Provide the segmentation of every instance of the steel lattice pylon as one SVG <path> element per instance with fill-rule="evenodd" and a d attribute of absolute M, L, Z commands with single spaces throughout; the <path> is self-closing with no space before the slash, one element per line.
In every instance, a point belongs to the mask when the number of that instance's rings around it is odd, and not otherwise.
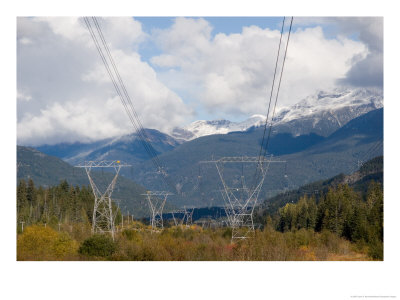
<path fill-rule="evenodd" d="M 168 196 L 173 194 L 165 191 L 149 191 L 145 194 L 141 194 L 145 196 L 148 202 L 148 203 L 150 211 L 150 221 L 152 229 L 154 232 L 158 231 L 163 228 L 163 220 L 162 215 L 164 206 L 166 202 Z"/>
<path fill-rule="evenodd" d="M 175 226 L 181 225 L 179 226 L 181 226 L 185 224 L 187 228 L 193 224 L 192 220 L 194 209 L 195 208 L 189 209 L 187 209 L 184 205 L 184 209 L 176 210 L 172 212 L 171 211 Z M 180 215 L 183 217 L 179 219 L 175 216 L 175 213 L 176 215 Z"/>
<path fill-rule="evenodd" d="M 97 233 L 104 233 L 109 232 L 114 240 L 115 228 L 115 217 L 112 210 L 112 201 L 111 196 L 115 186 L 121 167 L 127 167 L 131 165 L 121 163 L 120 161 L 87 161 L 82 164 L 74 166 L 80 168 L 85 168 L 95 199 L 92 220 L 92 234 Z M 91 168 L 114 168 L 115 174 L 111 182 L 103 193 L 101 192 L 95 183 L 91 175 Z"/>
<path fill-rule="evenodd" d="M 220 178 L 223 188 L 221 192 L 225 204 L 224 208 L 228 219 L 228 223 L 232 229 L 232 240 L 241 239 L 246 239 L 254 233 L 253 212 L 268 169 L 271 162 L 285 162 L 283 161 L 272 161 L 272 156 L 267 157 L 224 157 L 217 160 L 208 161 L 204 161 L 200 163 L 214 163 Z M 253 179 L 253 184 L 250 188 L 246 182 L 242 168 L 242 175 L 239 181 L 240 186 L 233 187 L 228 185 L 223 172 L 225 164 L 236 164 L 234 163 L 240 164 L 257 163 L 256 173 L 257 172 Z"/>
<path fill-rule="evenodd" d="M 185 210 L 176 210 L 171 212 L 175 226 L 182 225 L 184 220 L 184 217 L 179 219 L 178 218 L 176 215 L 181 215 L 185 216 Z"/>
<path fill-rule="evenodd" d="M 190 211 L 190 209 L 186 209 L 186 207 L 184 207 L 184 214 L 183 221 L 182 223 L 186 221 L 186 226 L 188 227 L 192 225 L 192 222 L 194 209 L 193 207 Z"/>

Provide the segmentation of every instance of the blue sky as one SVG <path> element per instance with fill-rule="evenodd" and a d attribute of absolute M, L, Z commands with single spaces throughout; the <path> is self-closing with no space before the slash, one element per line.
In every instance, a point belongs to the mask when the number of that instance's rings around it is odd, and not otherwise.
<path fill-rule="evenodd" d="M 217 33 L 224 33 L 228 34 L 235 33 L 241 33 L 243 26 L 257 26 L 263 28 L 280 29 L 281 24 L 283 17 L 201 17 L 210 23 L 211 23 L 213 27 L 213 36 Z M 165 28 L 170 27 L 173 23 L 176 17 L 133 17 L 137 20 L 141 22 L 146 32 L 149 32 L 153 29 Z M 200 17 L 191 17 L 195 19 Z"/>
<path fill-rule="evenodd" d="M 265 29 L 267 28 L 275 30 L 281 30 L 283 17 L 226 17 L 189 17 L 195 19 L 201 18 L 209 22 L 213 29 L 211 33 L 213 38 L 217 33 L 223 33 L 227 35 L 237 33 L 242 33 L 243 27 L 256 26 Z M 143 31 L 151 35 L 154 30 L 166 29 L 172 26 L 176 17 L 134 17 L 134 19 L 139 21 L 143 27 Z M 139 51 L 143 59 L 147 61 L 153 56 L 161 53 L 161 50 L 151 41 L 142 45 Z M 334 37 L 332 29 L 335 26 L 323 24 L 322 26 L 325 32 L 332 37 Z M 293 31 L 303 26 L 294 24 L 293 23 Z M 288 29 L 286 26 L 285 28 L 286 32 Z M 288 21 L 288 17 L 286 21 Z"/>
<path fill-rule="evenodd" d="M 261 28 L 267 28 L 279 30 L 280 31 L 283 17 L 190 17 L 196 19 L 203 18 L 213 26 L 212 37 L 219 33 L 231 34 L 236 33 L 241 33 L 243 28 L 249 26 L 257 26 Z M 151 35 L 154 30 L 166 29 L 172 26 L 176 17 L 135 17 L 133 18 L 141 23 L 143 31 L 150 35 Z M 162 53 L 161 49 L 159 49 L 155 43 L 151 41 L 149 41 L 141 45 L 139 49 L 142 59 L 149 61 L 151 57 Z"/>

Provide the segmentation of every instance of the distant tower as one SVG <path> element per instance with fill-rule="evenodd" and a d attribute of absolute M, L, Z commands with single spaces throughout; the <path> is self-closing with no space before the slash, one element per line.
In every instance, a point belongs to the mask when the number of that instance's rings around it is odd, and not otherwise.
<path fill-rule="evenodd" d="M 75 167 L 85 168 L 95 199 L 92 221 L 92 234 L 97 233 L 102 233 L 109 232 L 114 240 L 115 228 L 115 217 L 112 210 L 112 201 L 111 196 L 116 183 L 117 178 L 119 174 L 121 167 L 127 167 L 131 165 L 121 163 L 120 161 L 88 161 L 84 163 Z M 111 182 L 103 193 L 99 190 L 92 178 L 91 173 L 91 168 L 114 168 L 115 174 Z"/>
<path fill-rule="evenodd" d="M 192 220 L 194 209 L 195 208 L 190 209 L 186 209 L 186 207 L 184 207 L 184 215 L 182 224 L 183 223 L 186 221 L 186 227 L 188 227 L 192 225 Z"/>
<path fill-rule="evenodd" d="M 180 209 L 176 210 L 171 212 L 175 226 L 182 225 L 183 221 L 184 221 L 185 211 Z M 182 216 L 184 217 L 180 219 L 178 216 Z"/>
<path fill-rule="evenodd" d="M 145 194 L 141 194 L 145 196 L 148 202 L 148 203 L 150 211 L 150 222 L 152 227 L 152 231 L 156 232 L 163 228 L 163 220 L 162 215 L 164 206 L 169 195 L 173 195 L 171 193 L 164 191 L 149 191 Z"/>

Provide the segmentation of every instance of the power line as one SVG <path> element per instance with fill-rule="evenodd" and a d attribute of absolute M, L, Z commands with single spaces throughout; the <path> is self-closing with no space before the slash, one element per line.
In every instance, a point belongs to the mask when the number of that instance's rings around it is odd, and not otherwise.
<path fill-rule="evenodd" d="M 134 121 L 135 119 L 138 127 L 137 131 L 141 138 L 144 142 L 143 144 L 148 154 L 152 160 L 156 168 L 163 176 L 163 178 L 167 184 L 167 185 L 171 186 L 177 193 L 176 187 L 168 177 L 159 159 L 155 150 L 149 141 L 149 139 L 137 113 L 133 106 L 132 101 L 126 89 L 115 63 L 105 39 L 101 29 L 96 18 L 92 17 L 94 23 L 96 27 L 102 42 L 117 78 L 125 97 L 124 101 L 125 100 L 131 110 L 126 109 L 128 114 L 132 112 L 134 116 Z"/>
<path fill-rule="evenodd" d="M 89 18 L 84 16 L 85 23 L 95 44 L 97 50 L 100 56 L 117 93 L 139 138 L 143 146 L 145 151 L 149 156 L 154 166 L 163 176 L 164 182 L 176 191 L 176 187 L 166 173 L 159 159 L 155 150 L 152 146 L 138 115 L 133 105 L 130 97 L 123 82 L 106 41 L 96 17 L 92 17 L 92 21 L 99 37 L 99 40 L 96 36 Z M 105 50 L 104 54 L 101 44 Z M 109 62 L 109 60 L 111 64 L 111 68 Z"/>
<path fill-rule="evenodd" d="M 291 32 L 293 21 L 293 17 L 291 17 L 291 20 L 283 59 L 282 66 L 280 73 L 278 87 L 277 91 L 269 129 L 268 134 L 266 141 L 265 146 L 264 145 L 265 137 L 267 129 L 273 95 L 275 87 L 275 83 L 279 58 L 281 50 L 281 46 L 283 33 L 284 29 L 285 21 L 285 16 L 283 19 L 280 38 L 276 60 L 275 65 L 273 80 L 271 90 L 268 107 L 267 113 L 267 117 L 265 123 L 261 145 L 260 144 L 259 160 L 261 163 L 261 158 L 266 156 L 267 151 L 269 144 L 272 128 L 272 123 L 275 113 L 281 84 L 284 67 L 286 59 L 287 53 Z M 258 178 L 260 175 L 260 162 L 256 167 L 254 178 L 254 184 L 258 183 Z"/>
<path fill-rule="evenodd" d="M 138 118 L 134 119 L 129 110 L 126 99 L 123 96 L 121 91 L 124 86 L 115 65 L 104 37 L 99 26 L 95 17 L 91 17 L 96 26 L 96 28 L 109 59 L 112 64 L 114 71 L 121 86 L 121 90 L 116 81 L 113 74 L 111 71 L 106 58 L 99 44 L 91 26 L 89 19 L 85 18 L 86 23 L 88 27 L 92 34 L 92 37 L 102 58 L 104 64 L 112 81 L 129 117 L 135 129 L 138 133 L 140 137 L 146 152 L 150 155 L 150 159 L 154 156 L 145 138 L 142 133 L 142 132 Z M 125 95 L 127 94 L 125 89 Z"/>
<path fill-rule="evenodd" d="M 369 159 L 367 158 L 369 157 L 378 150 L 379 150 L 382 145 L 383 147 L 383 140 L 381 139 L 380 138 L 377 142 L 373 143 L 371 147 L 357 160 L 357 164 L 353 167 L 350 170 L 350 174 L 354 172 L 362 166 L 365 160 Z"/>
<path fill-rule="evenodd" d="M 282 78 L 283 72 L 287 54 L 287 51 L 289 43 L 291 32 L 293 20 L 293 17 L 291 17 L 291 21 L 289 29 L 287 42 L 286 44 L 282 67 L 279 81 L 278 88 L 275 100 L 274 108 L 271 120 L 268 136 L 263 156 L 265 156 L 268 148 L 270 138 L 272 127 L 273 126 L 272 123 L 275 113 L 276 107 L 280 89 Z"/>
<path fill-rule="evenodd" d="M 111 63 L 118 80 L 122 88 L 122 90 L 126 98 L 127 102 L 133 113 L 136 121 L 139 127 L 139 132 L 143 138 L 147 141 L 149 140 L 149 139 L 146 133 L 138 115 L 133 105 L 129 95 L 126 89 L 118 70 L 112 57 L 108 46 L 105 40 L 104 36 L 100 27 L 95 17 L 92 17 L 98 31 L 99 35 L 106 50 L 109 59 Z M 158 158 L 154 149 L 150 143 L 147 144 L 149 151 L 155 159 L 159 162 Z"/>
<path fill-rule="evenodd" d="M 263 136 L 260 149 L 259 157 L 261 157 L 263 147 L 264 143 L 267 126 L 269 118 L 271 103 L 272 103 L 273 93 L 275 82 L 276 75 L 280 52 L 282 39 L 285 21 L 285 16 L 283 19 L 282 26 L 281 30 L 279 43 L 277 55 L 275 65 L 274 73 L 271 90 L 268 107 L 266 120 L 265 123 L 264 129 Z"/>

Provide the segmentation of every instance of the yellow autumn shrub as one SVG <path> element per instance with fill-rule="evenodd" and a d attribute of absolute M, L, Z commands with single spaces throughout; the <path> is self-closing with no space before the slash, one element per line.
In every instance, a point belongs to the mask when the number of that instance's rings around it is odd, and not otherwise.
<path fill-rule="evenodd" d="M 67 233 L 59 233 L 49 227 L 45 227 L 36 225 L 26 227 L 23 233 L 18 236 L 17 243 L 17 260 L 60 260 L 69 258 L 70 259 L 77 254 L 78 245 L 76 241 L 72 240 Z"/>

